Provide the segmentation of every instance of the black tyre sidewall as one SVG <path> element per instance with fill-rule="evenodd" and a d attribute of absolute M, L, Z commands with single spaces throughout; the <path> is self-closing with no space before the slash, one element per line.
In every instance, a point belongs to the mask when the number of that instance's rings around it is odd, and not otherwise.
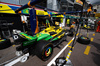
<path fill-rule="evenodd" d="M 52 55 L 53 51 L 53 47 L 50 45 L 49 45 L 45 47 L 42 52 L 42 59 L 45 61 L 49 59 Z M 47 57 L 45 56 L 45 52 L 48 47 L 51 47 L 52 49 L 51 54 Z"/>
<path fill-rule="evenodd" d="M 44 41 L 39 41 L 35 47 L 35 52 L 38 57 L 42 60 L 45 61 L 49 59 L 52 55 L 53 51 L 53 46 L 52 44 L 48 42 L 43 40 Z M 49 57 L 45 58 L 45 50 L 49 47 L 51 47 L 52 49 L 52 51 Z"/>
<path fill-rule="evenodd" d="M 69 32 L 68 36 L 73 36 L 75 33 L 75 29 L 70 29 Z"/>
<path fill-rule="evenodd" d="M 88 45 L 89 43 L 90 45 L 90 39 L 88 37 L 84 36 L 80 36 L 77 40 L 79 43 Z M 86 37 L 88 39 L 83 39 L 80 37 Z"/>
<path fill-rule="evenodd" d="M 12 45 L 10 39 L 6 39 L 5 41 L 0 42 L 0 50 L 5 49 L 11 46 Z"/>

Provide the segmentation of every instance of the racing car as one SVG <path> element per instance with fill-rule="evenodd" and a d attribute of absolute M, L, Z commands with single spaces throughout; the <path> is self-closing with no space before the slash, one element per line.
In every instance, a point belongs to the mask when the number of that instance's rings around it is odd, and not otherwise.
<path fill-rule="evenodd" d="M 29 53 L 31 55 L 33 53 L 37 56 L 44 61 L 48 60 L 52 55 L 53 53 L 53 48 L 59 45 L 60 43 L 61 45 L 61 42 L 67 39 L 67 30 L 65 29 L 60 28 L 60 27 L 51 26 L 47 28 L 33 36 L 31 36 L 23 32 L 18 32 L 16 31 L 18 35 L 20 38 L 20 40 L 23 40 L 20 42 L 23 42 L 19 45 L 21 46 L 16 47 L 17 52 L 17 56 L 18 55 Z"/>

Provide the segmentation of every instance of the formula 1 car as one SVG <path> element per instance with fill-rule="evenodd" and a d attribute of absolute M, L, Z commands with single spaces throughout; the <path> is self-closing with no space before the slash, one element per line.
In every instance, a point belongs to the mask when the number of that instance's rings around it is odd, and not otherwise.
<path fill-rule="evenodd" d="M 16 48 L 18 55 L 22 53 L 26 54 L 27 53 L 31 54 L 32 52 L 36 54 L 38 57 L 44 61 L 48 60 L 51 56 L 53 52 L 53 48 L 57 46 L 64 40 L 66 40 L 67 34 L 67 30 L 66 29 L 62 29 L 59 27 L 51 26 L 47 28 L 33 36 L 31 36 L 23 32 L 20 32 L 19 31 L 18 36 L 23 39 L 19 39 L 22 40 L 22 44 L 20 46 L 16 47 Z"/>

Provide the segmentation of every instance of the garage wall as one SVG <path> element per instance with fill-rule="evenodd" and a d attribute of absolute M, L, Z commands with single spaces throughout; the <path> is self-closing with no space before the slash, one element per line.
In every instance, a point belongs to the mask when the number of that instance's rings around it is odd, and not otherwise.
<path fill-rule="evenodd" d="M 12 14 L 0 14 L 0 20 L 6 20 L 8 24 L 9 23 L 12 23 L 12 25 L 9 25 L 9 28 L 11 32 L 12 30 L 13 29 L 17 29 L 23 31 L 23 25 L 22 24 L 20 15 Z"/>

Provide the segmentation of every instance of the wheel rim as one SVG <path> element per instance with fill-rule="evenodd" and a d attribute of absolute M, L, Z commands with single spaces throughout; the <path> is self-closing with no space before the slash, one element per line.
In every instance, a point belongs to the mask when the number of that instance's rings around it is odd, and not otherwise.
<path fill-rule="evenodd" d="M 52 48 L 50 47 L 48 47 L 45 52 L 45 56 L 47 57 L 51 55 L 50 54 L 52 53 Z"/>
<path fill-rule="evenodd" d="M 89 39 L 86 37 L 80 37 L 83 39 Z"/>
<path fill-rule="evenodd" d="M 53 48 L 49 46 L 49 47 L 46 48 L 42 56 L 42 59 L 45 60 L 49 59 L 51 57 L 53 50 Z"/>

